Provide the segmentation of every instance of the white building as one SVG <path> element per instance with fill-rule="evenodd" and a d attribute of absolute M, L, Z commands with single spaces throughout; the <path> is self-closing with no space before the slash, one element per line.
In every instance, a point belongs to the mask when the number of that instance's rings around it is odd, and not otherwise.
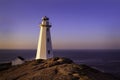
<path fill-rule="evenodd" d="M 14 60 L 12 60 L 12 66 L 17 65 L 23 64 L 25 62 L 24 58 L 23 58 L 19 56 Z"/>
<path fill-rule="evenodd" d="M 41 29 L 39 38 L 38 42 L 38 46 L 37 50 L 36 59 L 46 59 L 54 57 L 53 56 L 52 45 L 50 31 L 51 26 L 49 22 L 49 18 L 45 16 L 45 17 L 42 18 L 42 23 L 40 25 Z"/>

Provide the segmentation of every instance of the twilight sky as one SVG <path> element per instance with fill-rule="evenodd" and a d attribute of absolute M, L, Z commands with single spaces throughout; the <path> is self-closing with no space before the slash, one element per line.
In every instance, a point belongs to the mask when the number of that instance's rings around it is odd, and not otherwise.
<path fill-rule="evenodd" d="M 38 38 L 40 30 L 39 23 L 40 25 L 42 16 L 47 16 L 50 18 L 50 22 L 52 23 L 51 33 L 53 46 L 54 49 L 120 49 L 120 0 L 0 0 L 0 49 L 35 49 L 37 48 Z"/>

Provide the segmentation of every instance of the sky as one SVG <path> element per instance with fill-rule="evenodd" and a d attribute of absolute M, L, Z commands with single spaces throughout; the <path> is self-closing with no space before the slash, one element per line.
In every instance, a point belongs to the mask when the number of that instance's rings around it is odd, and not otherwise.
<path fill-rule="evenodd" d="M 120 49 L 120 0 L 0 0 L 0 49 L 37 49 L 38 39 L 40 31 L 40 27 L 39 26 L 41 22 L 41 18 L 44 16 L 50 17 L 49 18 L 52 25 L 51 30 L 51 35 L 52 39 L 53 49 Z"/>

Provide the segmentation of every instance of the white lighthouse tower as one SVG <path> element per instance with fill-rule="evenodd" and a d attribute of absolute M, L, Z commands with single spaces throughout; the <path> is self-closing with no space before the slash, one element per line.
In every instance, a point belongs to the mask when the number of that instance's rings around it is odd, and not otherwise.
<path fill-rule="evenodd" d="M 53 56 L 52 45 L 50 31 L 51 26 L 49 22 L 49 18 L 45 16 L 42 18 L 42 23 L 40 25 L 41 29 L 39 38 L 37 51 L 36 58 L 37 59 L 46 59 L 54 57 Z"/>

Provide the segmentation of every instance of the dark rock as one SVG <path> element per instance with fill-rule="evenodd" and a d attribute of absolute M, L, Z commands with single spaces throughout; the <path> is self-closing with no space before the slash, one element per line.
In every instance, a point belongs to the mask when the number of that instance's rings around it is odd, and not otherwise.
<path fill-rule="evenodd" d="M 11 63 L 1 63 L 0 66 L 0 71 L 2 71 L 10 68 L 11 67 Z"/>

